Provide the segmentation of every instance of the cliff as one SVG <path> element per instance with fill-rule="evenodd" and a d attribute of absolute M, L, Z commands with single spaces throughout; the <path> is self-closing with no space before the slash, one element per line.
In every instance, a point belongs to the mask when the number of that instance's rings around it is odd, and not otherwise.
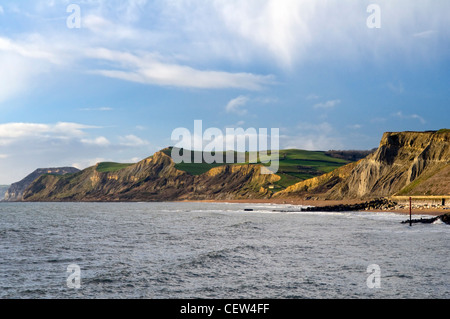
<path fill-rule="evenodd" d="M 167 152 L 162 151 L 136 164 L 124 164 L 102 163 L 71 175 L 42 175 L 30 183 L 23 194 L 23 200 L 28 201 L 166 201 L 189 200 L 222 200 L 299 197 L 329 199 L 368 199 L 398 195 L 406 196 L 429 195 L 450 195 L 450 132 L 446 130 L 435 132 L 415 132 L 385 133 L 378 149 L 362 160 L 342 166 L 326 174 L 302 181 L 274 194 L 275 186 L 282 181 L 283 171 L 276 175 L 261 175 L 262 165 L 225 165 L 212 168 L 202 174 L 196 174 L 183 170 L 175 164 Z"/>
<path fill-rule="evenodd" d="M 163 152 L 158 152 L 154 156 L 137 163 L 115 171 L 106 172 L 98 170 L 98 165 L 89 168 L 71 176 L 60 176 L 48 175 L 42 176 L 33 182 L 24 193 L 24 201 L 163 201 L 211 199 L 262 198 L 268 195 L 267 186 L 280 179 L 277 175 L 261 175 L 261 165 L 239 165 L 218 167 L 198 176 L 194 176 L 186 172 L 176 169 L 175 164 L 172 159 Z"/>
<path fill-rule="evenodd" d="M 354 162 L 339 168 L 329 173 L 313 178 L 303 181 L 289 187 L 284 190 L 279 192 L 274 195 L 274 198 L 278 198 L 298 196 L 311 197 L 323 197 L 324 194 L 340 183 L 341 183 L 350 176 L 353 170 L 359 162 Z"/>
<path fill-rule="evenodd" d="M 23 196 L 24 191 L 27 189 L 32 182 L 41 176 L 48 174 L 58 175 L 73 174 L 79 172 L 79 170 L 75 168 L 71 167 L 65 167 L 61 168 L 48 168 L 38 169 L 33 172 L 20 181 L 11 185 L 6 192 L 4 198 L 5 201 L 21 201 Z"/>
<path fill-rule="evenodd" d="M 435 132 L 411 132 L 389 133 L 384 134 L 379 147 L 375 152 L 359 162 L 351 164 L 323 176 L 297 184 L 275 195 L 279 197 L 287 197 L 299 195 L 315 195 L 325 199 L 362 199 L 400 195 L 406 196 L 421 195 L 450 195 L 450 132 L 446 130 Z"/>
<path fill-rule="evenodd" d="M 10 185 L 0 185 L 0 201 L 3 200 L 7 191 L 10 187 Z"/>

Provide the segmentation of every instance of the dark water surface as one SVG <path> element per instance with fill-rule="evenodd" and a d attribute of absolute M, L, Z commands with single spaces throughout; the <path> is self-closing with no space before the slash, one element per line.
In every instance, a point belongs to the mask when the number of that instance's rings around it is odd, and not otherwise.
<path fill-rule="evenodd" d="M 408 226 L 400 223 L 407 217 L 388 213 L 296 213 L 296 206 L 187 203 L 39 203 L 0 203 L 0 298 L 259 298 L 450 298 L 450 226 L 442 224 Z M 67 267 L 73 263 L 81 268 L 81 289 L 70 289 L 67 284 Z M 381 289 L 370 289 L 367 284 L 367 266 L 377 264 L 381 270 Z M 244 212 L 244 208 L 253 208 L 256 212 Z M 273 212 L 273 210 L 287 210 L 290 212 Z"/>

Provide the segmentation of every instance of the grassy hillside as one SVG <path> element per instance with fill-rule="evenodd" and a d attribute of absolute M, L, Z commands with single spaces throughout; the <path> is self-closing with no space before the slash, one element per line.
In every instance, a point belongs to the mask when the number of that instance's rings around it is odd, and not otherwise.
<path fill-rule="evenodd" d="M 99 163 L 96 169 L 98 172 L 105 173 L 115 172 L 130 166 L 134 164 L 125 164 L 109 162 L 105 162 L 103 163 Z"/>
<path fill-rule="evenodd" d="M 273 185 L 275 192 L 284 189 L 301 181 L 305 180 L 328 173 L 340 167 L 350 163 L 350 161 L 329 156 L 326 152 L 308 151 L 292 149 L 280 151 L 279 158 L 279 169 L 277 175 L 281 176 L 281 180 Z M 194 163 L 196 152 L 191 152 L 191 163 L 181 163 L 174 166 L 179 170 L 184 171 L 194 176 L 198 176 L 207 172 L 213 168 L 225 165 L 220 163 L 209 164 L 204 162 L 202 163 Z M 125 164 L 106 162 L 98 164 L 96 170 L 103 173 L 108 172 L 116 172 L 133 164 Z M 250 153 L 245 154 L 246 162 L 237 163 L 238 153 L 232 152 L 235 160 L 235 165 L 248 164 Z M 172 149 L 168 148 L 162 151 L 167 155 L 171 156 Z M 227 153 L 222 153 L 223 162 L 226 163 Z M 265 158 L 258 158 L 259 162 Z"/>
<path fill-rule="evenodd" d="M 277 175 L 281 176 L 281 180 L 274 185 L 274 191 L 278 191 L 295 184 L 301 181 L 330 172 L 351 162 L 349 161 L 329 156 L 324 152 L 317 152 L 292 149 L 290 150 L 284 150 L 280 151 L 279 160 L 279 169 Z M 215 167 L 223 166 L 225 164 L 208 164 L 203 162 L 197 164 L 193 163 L 185 163 L 177 164 L 176 168 L 195 176 L 205 173 Z M 238 163 L 233 165 L 240 165 L 248 163 L 249 153 L 245 153 L 246 163 Z M 172 148 L 163 150 L 166 155 L 171 156 Z M 191 158 L 192 162 L 196 154 L 192 153 Z M 226 152 L 222 156 L 225 163 Z M 235 160 L 238 154 L 234 152 Z M 263 158 L 258 160 L 265 160 Z"/>
<path fill-rule="evenodd" d="M 281 180 L 275 185 L 275 191 L 287 188 L 301 181 L 305 180 L 328 173 L 351 162 L 345 160 L 331 157 L 325 154 L 325 152 L 318 152 L 299 150 L 282 150 L 280 153 L 280 166 L 277 174 L 281 176 Z"/>

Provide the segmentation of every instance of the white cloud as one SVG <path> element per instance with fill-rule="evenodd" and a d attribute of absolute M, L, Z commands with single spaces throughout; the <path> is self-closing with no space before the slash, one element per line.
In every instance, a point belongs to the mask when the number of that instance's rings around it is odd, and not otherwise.
<path fill-rule="evenodd" d="M 77 168 L 81 170 L 85 169 L 85 168 L 93 166 L 99 163 L 105 162 L 108 161 L 104 158 L 95 158 L 93 159 L 88 159 L 80 161 L 81 162 L 72 163 L 70 166 Z"/>
<path fill-rule="evenodd" d="M 131 26 L 113 22 L 103 17 L 98 15 L 90 14 L 83 18 L 82 21 L 83 22 L 82 27 L 87 29 L 93 33 L 95 37 L 100 39 L 102 42 L 111 41 L 115 42 L 127 40 L 137 40 L 147 39 L 154 40 L 155 36 L 158 40 L 160 37 L 160 35 L 154 32 L 148 30 L 144 30 L 132 27 Z"/>
<path fill-rule="evenodd" d="M 319 123 L 317 124 L 305 122 L 298 125 L 297 125 L 296 129 L 303 132 L 309 132 L 324 133 L 328 134 L 332 132 L 334 130 L 333 129 L 332 125 L 327 122 Z"/>
<path fill-rule="evenodd" d="M 337 148 L 342 148 L 343 144 L 339 138 L 331 136 L 323 135 L 300 134 L 298 135 L 290 136 L 284 135 L 280 137 L 280 142 L 283 149 L 298 149 L 316 151 L 326 151 Z"/>
<path fill-rule="evenodd" d="M 130 147 L 136 147 L 148 145 L 150 143 L 134 135 L 126 135 L 128 136 L 120 137 L 119 136 L 120 145 Z"/>
<path fill-rule="evenodd" d="M 55 65 L 64 65 L 71 61 L 71 56 L 73 56 L 75 46 L 71 46 L 67 50 L 63 47 L 71 43 L 65 42 L 67 41 L 54 42 L 54 39 L 48 39 L 45 35 L 36 33 L 30 33 L 19 36 L 17 39 L 13 39 L 6 37 L 0 37 L 0 52 L 10 53 L 16 56 L 26 58 L 35 62 L 44 63 L 49 63 Z"/>
<path fill-rule="evenodd" d="M 421 32 L 420 32 L 413 34 L 413 37 L 418 38 L 429 38 L 433 37 L 436 33 L 436 31 L 434 30 L 429 30 Z"/>
<path fill-rule="evenodd" d="M 400 111 L 391 115 L 394 117 L 396 117 L 402 119 L 410 119 L 417 120 L 422 124 L 426 124 L 426 120 L 422 117 L 416 114 L 402 114 L 404 113 Z"/>
<path fill-rule="evenodd" d="M 317 151 L 325 151 L 338 148 L 339 149 L 345 147 L 338 133 L 329 122 L 317 123 L 304 122 L 291 129 L 283 129 L 284 134 L 280 136 L 280 144 L 282 149 L 299 149 Z"/>
<path fill-rule="evenodd" d="M 244 40 L 271 53 L 280 62 L 284 65 L 288 66 L 292 65 L 296 54 L 301 54 L 312 40 L 312 36 L 308 24 L 308 14 L 311 14 L 314 6 L 313 2 L 304 1 L 288 0 L 279 1 L 275 0 L 262 1 L 256 0 L 248 1 L 215 1 L 215 5 L 221 16 L 227 28 L 232 32 Z"/>
<path fill-rule="evenodd" d="M 382 28 L 376 32 L 367 28 L 366 22 L 369 15 L 366 10 L 369 4 L 361 1 L 343 0 L 339 1 L 291 0 L 214 0 L 208 1 L 192 0 L 190 1 L 166 1 L 163 12 L 168 24 L 176 22 L 179 26 L 180 37 L 187 40 L 181 44 L 192 50 L 196 56 L 204 58 L 212 55 L 217 58 L 225 58 L 234 62 L 251 63 L 256 60 L 267 61 L 287 69 L 309 61 L 326 60 L 337 58 L 355 63 L 376 60 L 381 63 L 394 54 L 401 58 L 415 60 L 427 57 L 426 53 L 435 53 L 433 47 L 421 48 L 419 55 L 411 30 L 417 30 L 417 36 L 430 36 L 420 30 L 432 30 L 448 38 L 450 26 L 446 13 L 450 8 L 448 3 L 425 0 L 412 6 L 409 1 L 403 0 L 396 1 L 382 0 L 377 1 L 382 10 Z M 446 50 L 441 50 L 441 57 Z"/>
<path fill-rule="evenodd" d="M 0 4 L 0 14 L 4 14 L 4 10 L 2 6 Z"/>
<path fill-rule="evenodd" d="M 10 123 L 0 124 L 0 159 L 2 163 L 0 173 L 0 184 L 9 184 L 19 180 L 39 167 L 54 167 L 67 166 L 74 162 L 77 168 L 83 168 L 104 160 L 117 161 L 125 156 L 134 157 L 139 156 L 143 158 L 147 157 L 156 150 L 146 147 L 148 142 L 133 135 L 119 136 L 115 142 L 103 136 L 95 135 L 104 128 L 96 126 L 73 123 L 62 122 L 54 124 L 32 123 Z"/>
<path fill-rule="evenodd" d="M 55 124 L 31 123 L 10 123 L 0 124 L 0 154 L 9 154 L 9 156 L 2 158 L 2 170 L 0 170 L 0 180 L 4 183 L 8 184 L 19 180 L 39 167 L 51 167 L 66 166 L 72 162 L 85 157 L 92 156 L 91 153 L 97 153 L 102 151 L 97 144 L 95 148 L 82 142 L 89 140 L 99 143 L 104 142 L 101 138 L 89 137 L 89 130 L 96 129 L 97 127 L 75 123 L 60 122 Z"/>
<path fill-rule="evenodd" d="M 307 96 L 306 99 L 307 100 L 316 100 L 320 98 L 321 97 L 315 94 L 311 94 Z"/>
<path fill-rule="evenodd" d="M 98 137 L 94 139 L 81 139 L 81 143 L 91 146 L 105 147 L 111 145 L 111 143 L 107 138 L 103 137 Z"/>
<path fill-rule="evenodd" d="M 98 16 L 88 15 L 84 20 L 89 30 L 93 31 L 89 36 L 77 37 L 75 32 L 67 35 L 60 32 L 45 34 L 32 33 L 19 35 L 12 38 L 0 36 L 0 95 L 0 103 L 17 96 L 25 91 L 33 89 L 41 82 L 35 80 L 44 75 L 51 77 L 58 71 L 72 71 L 77 68 L 83 72 L 92 73 L 106 77 L 145 84 L 162 86 L 205 89 L 222 89 L 235 88 L 249 90 L 259 90 L 274 83 L 274 77 L 270 75 L 262 75 L 245 72 L 230 72 L 217 70 L 213 67 L 193 67 L 189 65 L 190 58 L 175 53 L 165 54 L 155 50 L 166 50 L 165 46 L 161 45 L 160 35 L 153 36 L 153 33 L 115 23 Z M 125 47 L 129 51 L 119 51 L 108 47 Z M 100 43 L 106 47 L 90 48 Z M 126 39 L 131 40 L 124 45 L 120 39 Z M 141 42 L 153 48 L 150 52 Z M 92 60 L 102 66 L 96 68 Z"/>
<path fill-rule="evenodd" d="M 332 100 L 328 101 L 314 105 L 314 108 L 318 108 L 329 109 L 333 108 L 340 104 L 341 104 L 341 100 Z"/>
<path fill-rule="evenodd" d="M 243 96 L 239 96 L 228 103 L 225 108 L 227 113 L 234 113 L 242 116 L 247 114 L 249 112 L 245 109 L 242 108 L 247 104 L 250 99 L 247 97 Z"/>
<path fill-rule="evenodd" d="M 363 126 L 359 124 L 355 124 L 347 126 L 349 129 L 358 130 L 362 128 Z"/>
<path fill-rule="evenodd" d="M 97 111 L 100 112 L 106 112 L 113 111 L 114 109 L 110 107 L 100 107 L 98 108 L 83 108 L 79 109 L 80 111 L 93 112 Z"/>
<path fill-rule="evenodd" d="M 0 145 L 5 145 L 10 143 L 17 139 L 55 138 L 60 139 L 74 137 L 80 137 L 85 135 L 84 129 L 85 130 L 99 127 L 85 125 L 74 123 L 61 122 L 56 124 L 24 123 L 12 123 L 0 124 Z"/>
<path fill-rule="evenodd" d="M 55 48 L 53 43 L 49 42 L 45 37 L 35 34 L 30 34 L 15 40 L 0 36 L 0 103 L 17 96 L 22 93 L 35 87 L 37 81 L 34 81 L 37 77 L 43 74 L 49 73 L 57 67 L 70 62 L 71 58 L 61 51 Z"/>
<path fill-rule="evenodd" d="M 399 82 L 396 84 L 389 82 L 387 85 L 390 91 L 391 90 L 393 93 L 400 94 L 404 93 L 405 89 L 403 83 Z"/>
<path fill-rule="evenodd" d="M 326 122 L 314 124 L 315 123 L 304 122 L 306 123 L 300 123 L 295 129 L 284 129 L 285 134 L 283 134 L 280 138 L 281 149 L 293 149 L 291 148 L 299 149 L 317 151 L 325 151 L 338 148 L 343 148 L 343 144 L 341 139 L 332 125 Z"/>
<path fill-rule="evenodd" d="M 94 70 L 93 73 L 108 77 L 144 84 L 205 89 L 214 89 L 237 88 L 251 90 L 260 90 L 266 85 L 273 83 L 273 76 L 265 76 L 248 73 L 232 73 L 220 71 L 204 70 L 200 70 L 187 66 L 159 61 L 154 54 L 148 54 L 138 55 L 100 48 L 86 51 L 88 57 L 115 63 L 115 69 Z"/>
<path fill-rule="evenodd" d="M 145 84 L 187 88 L 216 89 L 236 88 L 248 90 L 257 90 L 274 83 L 274 76 L 256 74 L 248 71 L 247 66 L 269 61 L 276 66 L 292 70 L 295 65 L 332 58 L 345 59 L 356 62 L 376 59 L 380 61 L 395 54 L 404 60 L 422 58 L 429 60 L 446 51 L 437 49 L 440 44 L 437 40 L 448 38 L 450 27 L 446 14 L 449 4 L 445 3 L 438 11 L 434 2 L 425 0 L 413 6 L 407 1 L 392 2 L 383 0 L 379 3 L 383 11 L 383 37 L 372 37 L 365 25 L 367 4 L 350 1 L 246 0 L 176 1 L 159 1 L 133 0 L 116 2 L 112 5 L 102 0 L 83 2 L 83 28 L 88 31 L 82 34 L 64 28 L 56 29 L 46 28 L 43 34 L 36 33 L 16 35 L 11 39 L 0 36 L 0 69 L 9 71 L 0 73 L 0 102 L 15 96 L 27 89 L 35 77 L 49 71 L 52 67 L 90 70 L 99 75 Z M 58 10 L 56 3 L 44 1 L 28 10 L 33 16 L 43 15 L 43 10 Z M 228 72 L 216 66 L 225 60 L 232 61 L 234 65 L 243 67 L 241 71 Z M 105 47 L 101 53 L 91 51 L 86 57 L 85 52 L 94 46 Z M 434 41 L 425 46 L 416 38 L 430 38 Z M 88 59 L 96 59 L 103 67 L 95 67 Z M 151 22 L 142 18 L 152 16 Z"/>

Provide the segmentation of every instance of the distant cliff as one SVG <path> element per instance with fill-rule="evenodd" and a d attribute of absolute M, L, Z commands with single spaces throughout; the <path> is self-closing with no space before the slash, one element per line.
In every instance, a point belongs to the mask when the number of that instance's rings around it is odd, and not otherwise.
<path fill-rule="evenodd" d="M 429 132 L 413 132 L 385 133 L 378 148 L 375 152 L 359 162 L 350 164 L 335 171 L 317 178 L 299 183 L 275 195 L 277 197 L 308 196 L 315 196 L 327 199 L 361 199 L 399 195 L 409 196 L 420 195 L 450 195 L 450 131 L 446 130 Z"/>
<path fill-rule="evenodd" d="M 0 201 L 3 200 L 7 191 L 10 187 L 10 185 L 0 185 Z"/>
<path fill-rule="evenodd" d="M 262 165 L 225 165 L 213 168 L 204 173 L 194 174 L 179 169 L 168 154 L 162 151 L 136 164 L 101 163 L 75 174 L 67 175 L 44 174 L 37 178 L 29 177 L 30 184 L 23 192 L 23 201 L 167 201 L 190 200 L 222 200 L 303 197 L 315 197 L 323 199 L 366 199 L 398 195 L 408 196 L 419 195 L 450 195 L 450 131 L 443 130 L 436 132 L 415 132 L 385 133 L 378 149 L 362 160 L 342 166 L 326 174 L 302 181 L 276 193 L 276 186 L 282 179 L 282 175 L 261 175 Z M 13 190 L 8 196 L 15 195 Z"/>
<path fill-rule="evenodd" d="M 195 176 L 175 168 L 175 164 L 171 158 L 163 152 L 158 152 L 153 156 L 135 164 L 129 165 L 121 169 L 108 171 L 104 169 L 99 170 L 99 165 L 91 167 L 73 175 L 66 176 L 44 175 L 34 181 L 26 190 L 23 197 L 25 201 L 156 201 L 230 199 L 265 198 L 268 194 L 267 186 L 280 179 L 278 175 L 261 175 L 261 165 L 245 165 L 223 166 L 215 168 L 201 175 Z"/>
<path fill-rule="evenodd" d="M 38 169 L 24 178 L 24 179 L 16 183 L 12 184 L 6 192 L 4 198 L 5 201 L 21 201 L 23 197 L 24 192 L 34 180 L 46 174 L 60 175 L 69 174 L 73 174 L 79 172 L 79 170 L 75 168 L 71 167 L 65 167 L 61 168 L 52 168 Z"/>

